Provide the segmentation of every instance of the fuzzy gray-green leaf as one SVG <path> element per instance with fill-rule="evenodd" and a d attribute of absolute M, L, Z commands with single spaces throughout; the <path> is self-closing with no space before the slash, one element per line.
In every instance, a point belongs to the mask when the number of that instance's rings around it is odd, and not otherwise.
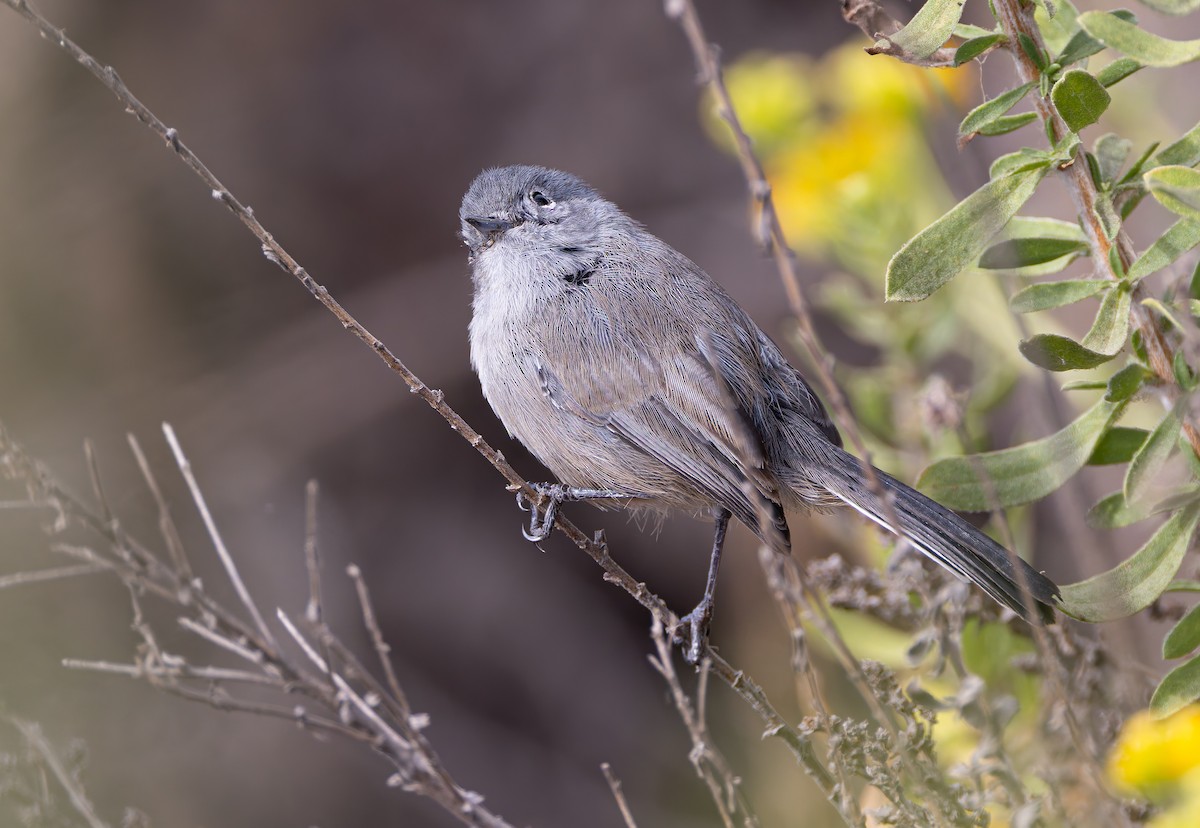
<path fill-rule="evenodd" d="M 1019 343 L 1018 347 L 1021 354 L 1032 363 L 1046 370 L 1058 372 L 1093 368 L 1112 360 L 1116 356 L 1096 352 L 1067 337 L 1054 334 L 1039 334 Z"/>
<path fill-rule="evenodd" d="M 1175 511 L 1200 501 L 1200 486 L 1193 483 L 1179 488 L 1152 504 L 1142 504 L 1135 507 L 1127 503 L 1122 492 L 1118 491 L 1103 498 L 1093 506 L 1085 516 L 1085 520 L 1088 525 L 1100 529 L 1111 529 L 1132 525 L 1159 513 Z"/>
<path fill-rule="evenodd" d="M 1089 125 L 1095 123 L 1107 108 L 1112 99 L 1102 84 L 1088 72 L 1080 69 L 1071 69 L 1062 74 L 1051 90 L 1051 98 L 1063 119 L 1071 130 L 1077 132 Z"/>
<path fill-rule="evenodd" d="M 1115 426 L 1109 428 L 1103 435 L 1088 458 L 1087 465 L 1096 466 L 1121 464 L 1129 462 L 1144 443 L 1149 433 L 1142 429 Z"/>
<path fill-rule="evenodd" d="M 1121 52 L 1145 65 L 1160 67 L 1177 66 L 1200 58 L 1200 40 L 1176 41 L 1155 35 L 1128 21 L 1109 13 L 1096 11 L 1090 11 L 1079 15 L 1078 22 L 1087 33 L 1107 46 Z"/>
<path fill-rule="evenodd" d="M 952 35 L 961 17 L 964 0 L 927 0 L 910 21 L 903 28 L 886 39 L 907 53 L 919 58 L 928 57 L 945 43 Z"/>
<path fill-rule="evenodd" d="M 1190 653 L 1200 646 L 1200 604 L 1191 608 L 1174 626 L 1168 633 L 1163 643 L 1163 659 L 1175 659 L 1180 658 Z"/>
<path fill-rule="evenodd" d="M 1200 123 L 1198 123 L 1180 138 L 1160 151 L 1154 159 L 1156 165 L 1178 165 L 1188 167 L 1195 166 L 1200 160 Z"/>
<path fill-rule="evenodd" d="M 1115 181 L 1132 149 L 1133 142 L 1112 133 L 1107 133 L 1096 140 L 1093 146 L 1093 153 L 1097 160 L 1102 181 L 1110 182 Z"/>
<path fill-rule="evenodd" d="M 1126 56 L 1118 59 L 1107 65 L 1097 72 L 1096 77 L 1097 81 L 1107 89 L 1142 69 L 1144 65 L 1136 59 Z"/>
<path fill-rule="evenodd" d="M 979 260 L 979 267 L 986 269 L 1003 270 L 1014 270 L 1047 263 L 1074 254 L 1085 252 L 1088 248 L 1086 242 L 1061 239 L 1031 238 L 1014 238 L 995 244 L 986 250 Z"/>
<path fill-rule="evenodd" d="M 1170 265 L 1185 253 L 1200 244 L 1200 220 L 1180 218 L 1173 224 L 1145 251 L 1131 265 L 1127 275 L 1129 281 L 1137 281 Z"/>
<path fill-rule="evenodd" d="M 1085 348 L 1096 353 L 1112 356 L 1118 353 L 1124 346 L 1129 336 L 1131 303 L 1131 291 L 1124 285 L 1118 284 L 1106 293 L 1102 301 L 1095 320 L 1091 328 L 1080 343 Z"/>
<path fill-rule="evenodd" d="M 1050 436 L 1008 449 L 969 456 L 944 458 L 927 467 L 920 477 L 919 485 L 924 492 L 950 508 L 968 511 L 985 511 L 997 506 L 1008 507 L 1037 500 L 1056 490 L 1084 466 L 1101 436 L 1122 410 L 1123 404 L 1100 401 L 1064 429 Z"/>
<path fill-rule="evenodd" d="M 1195 10 L 1200 7 L 1200 0 L 1139 0 L 1143 4 L 1161 12 L 1172 15 L 1185 15 Z"/>
<path fill-rule="evenodd" d="M 1150 709 L 1153 715 L 1158 718 L 1165 718 L 1200 698 L 1200 656 L 1198 656 L 1169 672 L 1162 680 L 1151 698 Z"/>
<path fill-rule="evenodd" d="M 1027 201 L 1049 169 L 1047 164 L 1019 170 L 988 182 L 910 240 L 892 258 L 887 268 L 885 296 L 889 300 L 914 301 L 924 299 L 977 260 L 992 239 Z"/>
<path fill-rule="evenodd" d="M 1143 181 L 1155 199 L 1172 211 L 1186 218 L 1200 221 L 1200 170 L 1180 165 L 1168 165 L 1154 168 L 1143 175 Z"/>
<path fill-rule="evenodd" d="M 988 33 L 982 36 L 972 38 L 963 43 L 955 50 L 954 65 L 959 66 L 987 53 L 1007 41 L 1006 35 L 999 33 Z"/>
<path fill-rule="evenodd" d="M 981 131 L 987 124 L 1004 115 L 1023 99 L 1033 87 L 1033 83 L 1027 83 L 1009 90 L 981 104 L 970 111 L 961 122 L 959 129 L 960 139 Z"/>
<path fill-rule="evenodd" d="M 1096 295 L 1103 292 L 1111 287 L 1111 283 L 1097 279 L 1085 279 L 1083 280 L 1067 280 L 1034 284 L 1019 291 L 1010 298 L 1010 308 L 1017 313 L 1026 313 L 1040 311 L 1068 305 Z"/>
<path fill-rule="evenodd" d="M 1061 609 L 1077 619 L 1093 622 L 1109 621 L 1129 616 L 1143 609 L 1159 597 L 1175 575 L 1189 546 L 1200 516 L 1200 504 L 1193 503 L 1177 512 L 1133 555 L 1112 569 L 1081 582 L 1061 587 Z"/>
<path fill-rule="evenodd" d="M 1174 450 L 1180 434 L 1182 425 L 1180 413 L 1187 400 L 1185 395 L 1165 415 L 1130 462 L 1124 481 L 1123 490 L 1126 501 L 1133 506 L 1146 502 L 1155 489 L 1153 484 L 1158 476 L 1167 460 Z"/>
<path fill-rule="evenodd" d="M 1131 399 L 1140 389 L 1144 381 L 1151 376 L 1150 372 L 1138 363 L 1131 363 L 1114 374 L 1108 381 L 1105 399 L 1111 402 L 1117 402 Z"/>

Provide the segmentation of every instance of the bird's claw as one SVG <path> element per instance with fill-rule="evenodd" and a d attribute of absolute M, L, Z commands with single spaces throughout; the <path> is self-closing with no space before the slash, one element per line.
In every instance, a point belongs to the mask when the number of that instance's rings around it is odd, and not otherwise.
<path fill-rule="evenodd" d="M 692 665 L 696 665 L 700 662 L 703 645 L 707 637 L 709 625 L 712 617 L 713 605 L 711 601 L 706 599 L 685 616 L 681 618 L 679 623 L 674 632 L 673 640 L 675 644 L 682 646 L 686 644 L 683 654 L 686 661 Z M 686 630 L 687 639 L 683 638 Z"/>
<path fill-rule="evenodd" d="M 545 513 L 539 516 L 538 505 L 528 498 L 523 490 L 518 490 L 516 496 L 518 508 L 531 513 L 528 528 L 522 527 L 522 536 L 530 542 L 540 542 L 548 538 L 553 529 L 557 514 L 557 509 L 564 496 L 562 484 L 530 484 L 546 503 Z"/>

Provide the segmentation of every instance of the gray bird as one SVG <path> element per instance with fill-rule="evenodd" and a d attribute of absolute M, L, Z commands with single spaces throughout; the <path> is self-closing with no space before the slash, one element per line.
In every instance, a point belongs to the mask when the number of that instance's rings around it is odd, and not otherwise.
<path fill-rule="evenodd" d="M 550 533 L 559 502 L 577 500 L 662 512 L 676 509 L 710 517 L 716 522 L 708 579 L 703 601 L 682 620 L 690 627 L 689 660 L 696 661 L 711 617 L 718 565 L 728 520 L 734 516 L 776 549 L 788 549 L 786 508 L 849 505 L 876 523 L 905 537 L 926 555 L 1032 623 L 1052 620 L 1057 586 L 954 513 L 879 470 L 874 474 L 891 508 L 871 489 L 862 462 L 842 449 L 840 435 L 808 383 L 732 298 L 692 261 L 650 233 L 574 175 L 532 165 L 486 169 L 470 185 L 460 209 L 462 237 L 468 248 L 474 291 L 470 338 L 471 360 L 488 402 L 503 423 L 561 482 L 538 486 L 547 504 L 540 520 L 535 505 L 527 537 L 538 541 Z"/>

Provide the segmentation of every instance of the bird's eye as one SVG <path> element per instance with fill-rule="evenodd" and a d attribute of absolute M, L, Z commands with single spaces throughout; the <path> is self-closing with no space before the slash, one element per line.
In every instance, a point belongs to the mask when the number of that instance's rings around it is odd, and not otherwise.
<path fill-rule="evenodd" d="M 530 192 L 529 197 L 532 202 L 538 206 L 544 208 L 550 208 L 554 206 L 555 202 L 542 192 L 538 190 L 534 190 Z"/>

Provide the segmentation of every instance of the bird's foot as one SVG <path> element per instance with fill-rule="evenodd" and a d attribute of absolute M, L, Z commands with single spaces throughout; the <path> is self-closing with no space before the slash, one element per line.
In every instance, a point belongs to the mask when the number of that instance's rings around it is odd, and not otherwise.
<path fill-rule="evenodd" d="M 560 504 L 565 501 L 594 500 L 598 499 L 613 500 L 627 500 L 636 496 L 628 493 L 604 489 L 594 489 L 573 487 L 560 483 L 531 483 L 530 486 L 540 495 L 537 501 L 530 500 L 521 489 L 516 492 L 517 506 L 523 511 L 530 511 L 531 515 L 528 529 L 522 528 L 523 537 L 532 542 L 541 542 L 548 537 L 553 529 Z M 539 503 L 545 503 L 544 512 L 539 515 Z"/>
<path fill-rule="evenodd" d="M 528 498 L 523 490 L 518 490 L 516 494 L 517 505 L 521 511 L 531 512 L 528 530 L 522 526 L 522 534 L 525 539 L 532 542 L 541 542 L 548 537 L 553 529 L 560 503 L 565 499 L 564 494 L 566 488 L 563 484 L 531 483 L 531 487 L 538 493 L 540 501 L 545 503 L 545 511 L 539 515 L 538 502 Z"/>
<path fill-rule="evenodd" d="M 709 626 L 713 615 L 713 602 L 711 598 L 707 597 L 681 620 L 674 633 L 674 643 L 681 646 L 687 645 L 684 649 L 684 659 L 693 666 L 699 663 L 704 642 L 707 638 Z"/>

